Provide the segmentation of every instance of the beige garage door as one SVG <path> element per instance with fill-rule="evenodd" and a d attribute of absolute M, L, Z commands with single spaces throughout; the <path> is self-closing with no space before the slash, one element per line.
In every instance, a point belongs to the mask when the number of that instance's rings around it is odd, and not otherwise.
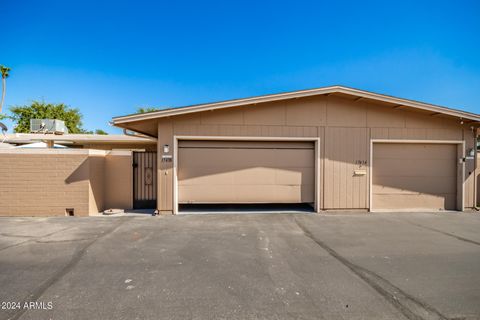
<path fill-rule="evenodd" d="M 372 205 L 374 209 L 399 209 L 456 210 L 457 186 L 457 164 L 456 160 L 457 148 L 454 144 L 430 144 L 378 143 L 373 145 Z"/>
<path fill-rule="evenodd" d="M 178 203 L 313 203 L 315 175 L 314 146 L 312 142 L 254 142 L 232 141 L 180 141 L 178 152 Z"/>

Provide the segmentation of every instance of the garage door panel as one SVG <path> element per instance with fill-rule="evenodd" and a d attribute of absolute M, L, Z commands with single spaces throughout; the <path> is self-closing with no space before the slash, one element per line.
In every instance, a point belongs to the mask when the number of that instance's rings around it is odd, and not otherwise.
<path fill-rule="evenodd" d="M 196 171 L 192 172 L 187 176 L 182 173 L 182 181 L 181 185 L 202 185 L 206 183 L 213 185 L 231 185 L 233 181 L 233 176 L 228 172 L 220 172 L 211 168 L 202 168 L 202 171 Z M 180 181 L 180 174 L 179 179 Z"/>
<path fill-rule="evenodd" d="M 314 150 L 313 143 L 267 142 L 249 144 L 249 142 L 223 142 L 188 141 L 180 144 L 178 155 L 179 159 L 177 172 L 178 184 L 178 203 L 289 203 L 314 202 L 315 167 Z"/>
<path fill-rule="evenodd" d="M 276 163 L 275 155 L 266 150 L 256 149 L 252 150 L 248 149 L 209 149 L 201 148 L 199 149 L 191 148 L 179 149 L 179 156 L 182 160 L 182 166 L 195 168 L 200 167 L 231 168 L 246 168 L 250 167 L 263 166 L 267 167 L 272 166 Z M 244 155 L 248 153 L 248 158 Z"/>
<path fill-rule="evenodd" d="M 271 149 L 273 150 L 253 149 L 195 149 L 191 148 L 189 149 L 180 149 L 179 156 L 181 156 L 186 153 L 190 159 L 190 161 L 185 161 L 182 165 L 193 167 L 211 167 L 227 169 L 233 168 L 242 169 L 257 167 L 274 167 L 277 165 L 279 156 L 285 156 L 279 154 L 279 150 Z"/>
<path fill-rule="evenodd" d="M 312 185 L 299 185 L 295 186 L 275 186 L 276 197 L 280 200 L 279 203 L 293 203 L 297 202 L 312 203 L 314 202 L 313 191 L 314 190 Z"/>
<path fill-rule="evenodd" d="M 232 185 L 204 185 L 200 186 L 196 185 L 179 185 L 178 188 L 179 197 L 178 202 L 181 203 L 224 203 L 226 199 L 230 199 L 235 198 L 235 191 Z"/>
<path fill-rule="evenodd" d="M 378 177 L 372 186 L 372 190 L 375 194 L 379 193 L 430 193 L 434 194 L 441 193 L 447 193 L 456 194 L 456 190 L 455 179 L 447 180 L 442 177 L 429 177 L 427 180 L 423 177 Z"/>
<path fill-rule="evenodd" d="M 455 144 L 401 143 L 378 143 L 373 145 L 372 198 L 372 209 L 428 209 L 437 210 L 441 209 L 452 210 L 456 208 L 457 190 L 457 164 L 456 160 L 457 148 Z"/>
<path fill-rule="evenodd" d="M 278 149 L 269 154 L 275 155 L 275 165 L 278 167 L 290 167 L 294 168 L 299 167 L 307 167 L 312 168 L 313 164 L 314 154 L 314 150 L 310 149 L 297 149 L 293 150 L 285 149 Z"/>
<path fill-rule="evenodd" d="M 312 167 L 312 160 L 314 156 L 314 151 L 309 149 L 226 149 L 187 148 L 179 150 L 178 158 L 182 158 L 182 166 L 193 168 L 202 167 L 229 168 L 239 168 L 237 169 L 256 167 L 290 167 L 294 168 L 301 167 Z"/>
<path fill-rule="evenodd" d="M 221 174 L 227 172 L 226 170 L 219 170 L 219 168 L 207 167 L 182 167 L 182 170 L 178 170 L 178 180 L 185 182 L 185 183 L 197 177 L 207 177 L 213 175 Z"/>
<path fill-rule="evenodd" d="M 258 168 L 252 168 L 235 171 L 232 171 L 230 175 L 233 177 L 233 184 L 238 185 L 275 185 L 275 175 L 276 169 L 270 168 L 256 167 Z"/>
<path fill-rule="evenodd" d="M 292 167 L 287 169 L 279 169 L 275 170 L 275 184 L 288 185 L 313 185 L 315 181 L 315 177 L 312 173 L 312 167 Z"/>
<path fill-rule="evenodd" d="M 439 176 L 450 177 L 456 176 L 455 169 L 456 163 L 450 159 L 406 159 L 375 159 L 375 164 L 376 176 L 389 176 L 396 177 L 400 176 L 425 177 Z"/>
<path fill-rule="evenodd" d="M 283 169 L 271 168 L 256 168 L 240 169 L 232 168 L 222 172 L 216 168 L 199 167 L 201 168 L 185 168 L 180 171 L 177 178 L 182 181 L 182 185 L 199 185 L 208 183 L 211 184 L 230 184 L 253 185 L 257 184 L 274 185 L 278 184 L 287 185 L 294 185 L 311 184 L 313 185 L 315 178 L 311 173 L 311 168 L 287 168 Z"/>
<path fill-rule="evenodd" d="M 241 185 L 210 185 L 206 186 L 187 185 L 178 187 L 180 196 L 179 203 L 292 203 L 302 202 L 309 203 L 314 202 L 312 185 L 288 186 L 257 185 L 253 186 Z M 277 199 L 274 201 L 269 199 Z"/>
<path fill-rule="evenodd" d="M 235 198 L 230 202 L 239 203 L 261 203 L 265 201 L 265 199 L 270 199 L 275 198 L 275 192 L 276 194 L 275 188 L 271 185 L 255 185 L 251 186 L 243 185 L 234 185 L 233 187 L 235 194 Z"/>
<path fill-rule="evenodd" d="M 315 185 L 314 183 L 312 184 L 303 184 L 302 183 L 300 192 L 301 202 L 306 203 L 314 203 L 315 201 L 315 195 L 314 197 L 315 191 Z"/>
<path fill-rule="evenodd" d="M 375 151 L 375 157 L 379 159 L 381 158 L 390 159 L 431 159 L 435 160 L 440 159 L 455 159 L 456 155 L 455 151 L 457 146 L 453 144 L 449 145 L 441 144 L 417 144 L 393 143 L 389 144 L 385 143 L 374 144 L 377 148 Z M 444 152 L 449 149 L 453 152 Z M 381 148 L 377 147 L 381 145 Z"/>

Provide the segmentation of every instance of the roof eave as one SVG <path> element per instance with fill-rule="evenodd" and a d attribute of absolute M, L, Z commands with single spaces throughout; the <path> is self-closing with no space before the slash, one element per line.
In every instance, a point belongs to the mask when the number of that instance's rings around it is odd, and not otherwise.
<path fill-rule="evenodd" d="M 146 120 L 189 113 L 219 109 L 268 102 L 282 100 L 286 99 L 333 93 L 334 89 L 340 87 L 336 86 L 328 87 L 291 92 L 267 95 L 217 102 L 184 107 L 174 108 L 166 110 L 161 110 L 145 114 L 134 114 L 112 118 L 112 122 L 114 125 L 123 123 Z"/>
<path fill-rule="evenodd" d="M 480 115 L 421 102 L 380 94 L 352 88 L 340 86 L 330 86 L 321 88 L 305 90 L 276 94 L 218 102 L 156 111 L 146 114 L 136 114 L 117 117 L 113 118 L 112 123 L 118 125 L 137 121 L 141 121 L 204 111 L 235 107 L 281 100 L 306 97 L 327 94 L 340 93 L 389 103 L 449 115 L 455 117 L 476 121 L 480 121 Z"/>

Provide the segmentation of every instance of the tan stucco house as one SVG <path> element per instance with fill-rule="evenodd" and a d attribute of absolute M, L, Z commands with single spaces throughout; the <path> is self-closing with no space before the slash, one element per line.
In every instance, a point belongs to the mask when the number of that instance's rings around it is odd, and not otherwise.
<path fill-rule="evenodd" d="M 117 117 L 111 122 L 116 126 L 144 135 L 122 148 L 112 141 L 86 144 L 80 149 L 28 151 L 0 150 L 0 167 L 2 179 L 0 202 L 0 215 L 62 215 L 74 207 L 76 215 L 89 215 L 108 208 L 132 208 L 153 207 L 163 214 L 174 214 L 189 204 L 248 204 L 252 203 L 309 204 L 316 213 L 325 210 L 397 211 L 412 210 L 463 210 L 476 207 L 476 140 L 480 115 L 405 99 L 339 86 L 322 88 L 210 103 Z"/>

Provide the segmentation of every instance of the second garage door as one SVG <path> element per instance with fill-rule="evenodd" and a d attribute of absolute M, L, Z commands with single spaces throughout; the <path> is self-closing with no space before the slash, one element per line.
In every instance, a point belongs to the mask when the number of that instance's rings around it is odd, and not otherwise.
<path fill-rule="evenodd" d="M 425 144 L 415 143 L 411 144 L 399 143 L 375 143 L 373 147 L 372 210 L 385 209 L 415 209 L 438 210 L 455 210 L 457 195 L 457 164 L 456 160 L 457 146 L 453 144 Z"/>
<path fill-rule="evenodd" d="M 276 142 L 214 141 L 180 141 L 178 152 L 178 203 L 314 203 L 315 166 L 314 146 L 313 142 Z"/>

